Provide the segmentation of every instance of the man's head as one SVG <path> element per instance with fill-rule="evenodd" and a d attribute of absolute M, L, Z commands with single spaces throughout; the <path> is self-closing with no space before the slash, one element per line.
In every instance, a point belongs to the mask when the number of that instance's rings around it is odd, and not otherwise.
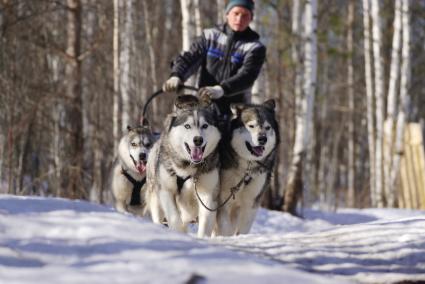
<path fill-rule="evenodd" d="M 253 0 L 230 0 L 226 7 L 226 14 L 227 22 L 230 27 L 233 31 L 244 31 L 249 25 L 253 18 L 254 2 Z"/>

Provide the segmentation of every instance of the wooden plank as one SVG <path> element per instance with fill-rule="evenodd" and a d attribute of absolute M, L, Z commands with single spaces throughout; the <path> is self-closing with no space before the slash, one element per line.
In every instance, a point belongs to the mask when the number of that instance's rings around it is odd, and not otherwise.
<path fill-rule="evenodd" d="M 398 200 L 399 208 L 408 208 L 406 192 L 407 192 L 408 184 L 407 172 L 406 167 L 406 159 L 405 155 L 402 155 L 400 163 L 400 179 L 399 192 L 399 196 Z"/>
<path fill-rule="evenodd" d="M 410 123 L 411 132 L 411 144 L 413 148 L 413 152 L 415 164 L 415 172 L 416 180 L 417 188 L 416 186 L 418 200 L 417 201 L 417 209 L 425 209 L 425 162 L 424 160 L 425 158 L 423 146 L 423 140 L 421 127 L 419 123 Z"/>
<path fill-rule="evenodd" d="M 410 168 L 409 175 L 410 179 L 411 179 L 409 183 L 410 185 L 410 190 L 412 206 L 411 208 L 413 209 L 417 209 L 418 208 L 418 204 L 417 183 L 417 174 L 415 164 L 415 156 L 413 144 L 414 140 L 413 137 L 412 128 L 410 124 L 407 125 L 408 144 L 408 148 L 409 162 Z"/>
<path fill-rule="evenodd" d="M 414 179 L 412 165 L 411 159 L 410 142 L 409 128 L 407 127 L 406 127 L 404 135 L 404 147 L 405 165 L 407 186 L 404 190 L 406 206 L 408 208 L 413 209 L 413 196 L 412 196 L 414 185 Z"/>

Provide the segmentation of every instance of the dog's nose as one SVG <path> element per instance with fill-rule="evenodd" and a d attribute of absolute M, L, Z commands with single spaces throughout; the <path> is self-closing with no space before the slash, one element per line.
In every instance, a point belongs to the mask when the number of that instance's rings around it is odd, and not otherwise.
<path fill-rule="evenodd" d="M 147 157 L 146 153 L 140 153 L 139 156 L 139 160 L 143 160 L 142 161 L 146 160 L 146 156 Z"/>
<path fill-rule="evenodd" d="M 267 143 L 267 139 L 266 135 L 260 135 L 258 139 L 259 144 L 261 145 L 265 145 Z"/>
<path fill-rule="evenodd" d="M 200 136 L 195 136 L 193 139 L 193 141 L 196 147 L 197 146 L 201 146 L 203 143 L 203 138 Z"/>

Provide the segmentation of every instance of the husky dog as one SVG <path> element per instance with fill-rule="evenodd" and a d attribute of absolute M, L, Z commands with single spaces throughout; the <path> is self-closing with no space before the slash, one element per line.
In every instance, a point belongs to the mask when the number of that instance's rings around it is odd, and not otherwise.
<path fill-rule="evenodd" d="M 133 128 L 128 125 L 126 135 L 124 135 L 120 141 L 118 148 L 118 157 L 113 168 L 112 179 L 112 192 L 114 196 L 116 209 L 120 212 L 130 212 L 137 215 L 143 215 L 143 209 L 144 203 L 141 192 L 146 180 L 146 165 L 149 151 L 155 141 L 155 138 L 146 119 L 143 119 L 143 125 Z"/>
<path fill-rule="evenodd" d="M 217 212 L 217 225 L 215 233 L 221 235 L 245 234 L 249 232 L 261 201 L 261 197 L 269 185 L 272 170 L 275 160 L 275 150 L 279 140 L 278 127 L 275 117 L 275 100 L 269 100 L 260 105 L 248 104 L 237 104 L 231 105 L 233 116 L 230 123 L 229 132 L 220 150 L 222 164 L 220 174 L 221 184 L 219 202 L 224 205 Z"/>
<path fill-rule="evenodd" d="M 147 181 L 146 200 L 153 222 L 160 223 L 166 218 L 169 227 L 180 232 L 186 232 L 188 224 L 198 218 L 198 237 L 210 236 L 215 225 L 216 213 L 210 209 L 215 209 L 219 192 L 219 159 L 218 144 L 222 136 L 217 126 L 216 112 L 210 107 L 203 106 L 196 96 L 184 95 L 178 97 L 175 103 L 174 111 L 168 116 L 165 122 L 165 128 L 160 138 L 154 145 L 148 158 Z"/>

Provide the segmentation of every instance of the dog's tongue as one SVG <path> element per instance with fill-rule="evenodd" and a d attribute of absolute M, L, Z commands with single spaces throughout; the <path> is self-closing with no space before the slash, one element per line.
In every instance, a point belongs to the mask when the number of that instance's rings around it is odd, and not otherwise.
<path fill-rule="evenodd" d="M 144 174 L 144 173 L 146 169 L 146 164 L 144 162 L 140 161 L 138 162 L 136 167 L 138 171 L 140 174 Z"/>
<path fill-rule="evenodd" d="M 256 147 L 252 147 L 253 152 L 258 156 L 262 156 L 264 150 L 264 146 L 254 146 Z"/>
<path fill-rule="evenodd" d="M 191 157 L 192 161 L 196 162 L 200 162 L 202 160 L 203 156 L 203 152 L 202 147 L 193 147 L 191 150 Z"/>

